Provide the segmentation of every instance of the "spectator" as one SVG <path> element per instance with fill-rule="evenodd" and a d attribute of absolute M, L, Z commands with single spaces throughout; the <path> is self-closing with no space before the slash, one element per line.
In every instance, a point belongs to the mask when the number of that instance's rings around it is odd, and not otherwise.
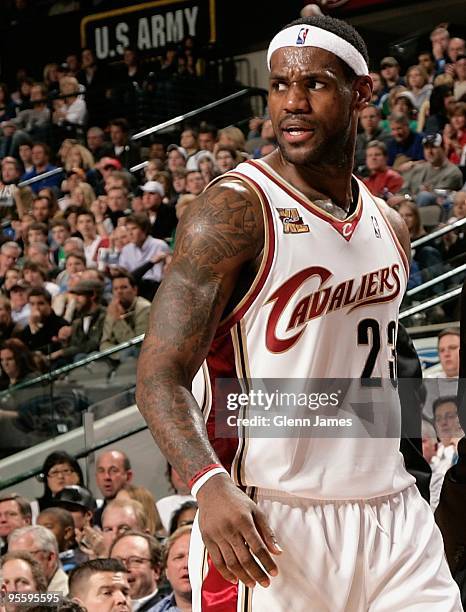
<path fill-rule="evenodd" d="M 57 496 L 63 488 L 72 485 L 83 485 L 83 474 L 78 461 L 71 455 L 64 451 L 54 451 L 47 456 L 44 462 L 42 469 L 41 477 L 44 484 L 44 494 L 37 500 L 40 512 L 54 505 Z"/>
<path fill-rule="evenodd" d="M 21 271 L 17 267 L 13 267 L 6 271 L 4 282 L 1 290 L 4 296 L 9 296 L 10 291 L 12 286 L 14 286 L 22 277 Z"/>
<path fill-rule="evenodd" d="M 87 129 L 87 147 L 93 156 L 94 160 L 98 161 L 109 154 L 110 148 L 105 141 L 105 132 L 99 127 L 95 126 Z"/>
<path fill-rule="evenodd" d="M 97 65 L 96 59 L 93 50 L 86 48 L 81 51 L 81 69 L 76 75 L 78 82 L 85 86 L 88 115 L 88 120 L 90 125 L 103 127 L 101 125 L 105 122 L 107 115 L 107 106 L 105 102 L 107 93 L 108 80 L 104 69 Z"/>
<path fill-rule="evenodd" d="M 362 131 L 356 136 L 355 163 L 355 171 L 361 173 L 366 161 L 366 149 L 370 141 L 378 141 L 386 144 L 390 138 L 390 134 L 382 130 L 379 125 L 381 119 L 381 115 L 379 110 L 376 106 L 371 104 L 361 111 L 359 117 L 359 121 Z"/>
<path fill-rule="evenodd" d="M 199 128 L 198 141 L 200 150 L 205 150 L 213 153 L 217 142 L 217 135 L 218 131 L 216 127 L 210 124 L 202 123 L 200 129 Z"/>
<path fill-rule="evenodd" d="M 457 103 L 449 118 L 449 123 L 446 124 L 443 131 L 443 139 L 445 151 L 449 161 L 457 166 L 462 160 L 462 153 L 466 146 L 466 103 Z"/>
<path fill-rule="evenodd" d="M 134 531 L 129 531 L 118 536 L 110 548 L 110 557 L 119 560 L 127 569 L 133 609 L 142 612 L 153 612 L 155 605 L 164 597 L 159 588 L 159 582 L 161 577 L 162 561 L 162 553 L 160 544 L 150 534 Z"/>
<path fill-rule="evenodd" d="M 12 336 L 17 334 L 22 328 L 14 322 L 12 318 L 11 304 L 9 300 L 5 296 L 0 296 L 0 344 L 11 338 Z"/>
<path fill-rule="evenodd" d="M 166 536 L 161 520 L 157 511 L 154 497 L 148 489 L 142 486 L 136 486 L 130 483 L 126 483 L 116 495 L 115 499 L 119 500 L 132 499 L 142 504 L 146 517 L 147 529 L 149 534 L 158 538 L 162 538 Z"/>
<path fill-rule="evenodd" d="M 177 529 L 187 525 L 192 525 L 198 508 L 196 501 L 186 501 L 174 512 L 171 519 L 170 526 L 169 535 L 172 535 Z"/>
<path fill-rule="evenodd" d="M 110 155 L 118 160 L 124 168 L 128 170 L 133 166 L 141 162 L 140 149 L 129 141 L 129 126 L 127 120 L 123 118 L 120 119 L 115 119 L 110 122 L 110 132 L 111 146 Z"/>
<path fill-rule="evenodd" d="M 33 555 L 25 551 L 8 552 L 0 561 L 0 567 L 2 578 L 2 594 L 26 593 L 45 593 L 47 590 L 47 581 L 40 563 L 35 559 Z M 3 610 L 6 612 L 19 612 L 24 607 L 6 599 Z"/>
<path fill-rule="evenodd" d="M 197 131 L 192 128 L 185 128 L 182 132 L 180 138 L 180 144 L 182 148 L 186 151 L 187 155 L 187 164 L 189 163 L 189 159 L 196 154 L 199 150 L 198 135 Z"/>
<path fill-rule="evenodd" d="M 32 156 L 33 170 L 24 174 L 21 178 L 22 182 L 44 173 L 58 168 L 50 163 L 50 149 L 45 143 L 35 143 L 32 148 Z M 61 179 L 59 174 L 43 179 L 32 184 L 31 188 L 34 193 L 38 193 L 43 187 L 50 187 L 59 189 Z"/>
<path fill-rule="evenodd" d="M 192 170 L 187 172 L 186 177 L 186 192 L 198 196 L 204 189 L 206 185 L 201 172 L 197 170 Z"/>
<path fill-rule="evenodd" d="M 2 122 L 9 119 L 13 119 L 16 115 L 16 110 L 14 102 L 11 99 L 7 85 L 4 83 L 0 83 L 0 122 Z"/>
<path fill-rule="evenodd" d="M 52 297 L 56 296 L 60 290 L 59 286 L 55 283 L 50 282 L 46 280 L 47 277 L 46 272 L 40 265 L 35 262 L 30 260 L 26 260 L 23 265 L 23 275 L 25 282 L 29 284 L 32 288 L 41 287 L 45 288 L 49 292 Z"/>
<path fill-rule="evenodd" d="M 68 361 L 71 359 L 75 362 L 80 360 L 92 353 L 98 351 L 103 329 L 106 314 L 105 310 L 101 305 L 101 300 L 103 289 L 103 285 L 99 281 L 83 280 L 71 290 L 76 296 L 76 310 L 78 315 L 72 323 L 68 342 L 66 342 L 64 347 L 52 353 L 49 358 L 53 361 Z"/>
<path fill-rule="evenodd" d="M 218 168 L 221 174 L 234 169 L 238 165 L 239 161 L 236 150 L 230 146 L 226 145 L 218 145 L 215 154 L 215 160 Z"/>
<path fill-rule="evenodd" d="M 403 179 L 400 174 L 387 166 L 387 150 L 386 145 L 382 142 L 375 140 L 368 143 L 366 154 L 366 166 L 369 173 L 369 177 L 363 179 L 363 181 L 373 195 L 387 199 L 390 195 L 395 194 L 400 190 L 403 183 Z"/>
<path fill-rule="evenodd" d="M 436 203 L 436 197 L 433 193 L 435 189 L 457 190 L 461 189 L 463 182 L 462 174 L 458 167 L 448 161 L 446 155 L 441 134 L 432 134 L 425 136 L 422 140 L 424 157 L 426 161 L 422 163 L 414 165 L 408 172 L 404 174 L 404 180 L 402 191 L 411 194 L 417 194 L 416 199 L 419 206 Z"/>
<path fill-rule="evenodd" d="M 450 37 L 448 30 L 442 26 L 438 26 L 430 33 L 430 38 L 432 46 L 432 54 L 435 60 L 436 72 L 440 73 L 444 71 L 446 63 L 446 57 L 448 45 Z"/>
<path fill-rule="evenodd" d="M 101 526 L 101 521 L 102 513 L 108 502 L 114 499 L 116 495 L 123 485 L 132 481 L 133 475 L 129 459 L 126 454 L 118 450 L 111 450 L 101 453 L 97 459 L 96 468 L 96 482 L 104 498 L 103 503 L 96 511 L 94 515 L 94 524 Z"/>
<path fill-rule="evenodd" d="M 3 284 L 7 270 L 8 270 L 14 267 L 21 254 L 21 249 L 16 242 L 9 241 L 2 244 L 0 248 L 0 284 L 3 285 Z"/>
<path fill-rule="evenodd" d="M 436 458 L 432 460 L 437 464 L 437 470 L 444 474 L 456 462 L 457 456 L 457 448 L 459 440 L 465 435 L 459 422 L 456 396 L 444 396 L 436 399 L 433 405 L 433 415 L 434 423 L 439 443 Z"/>
<path fill-rule="evenodd" d="M 29 259 L 34 261 L 38 264 L 42 266 L 42 268 L 48 272 L 52 267 L 48 245 L 40 242 L 36 242 L 28 245 L 25 251 L 25 256 Z"/>
<path fill-rule="evenodd" d="M 84 607 L 88 612 L 99 610 L 99 612 L 132 612 L 130 590 L 125 566 L 115 559 L 95 559 L 84 563 L 71 572 L 70 579 L 70 596 Z"/>
<path fill-rule="evenodd" d="M 83 239 L 84 243 L 84 250 L 86 258 L 86 267 L 97 267 L 98 252 L 100 248 L 108 248 L 109 244 L 108 238 L 103 238 L 97 234 L 97 229 L 94 214 L 89 211 L 82 211 L 77 214 L 76 227 Z"/>
<path fill-rule="evenodd" d="M 79 93 L 78 81 L 75 77 L 69 76 L 65 76 L 60 79 L 59 84 L 61 99 L 56 101 L 58 104 L 54 113 L 53 118 L 54 123 L 58 125 L 68 125 L 75 128 L 85 124 L 87 116 L 87 110 L 86 103 L 83 98 Z"/>
<path fill-rule="evenodd" d="M 32 108 L 21 111 L 14 120 L 19 129 L 26 131 L 32 138 L 38 140 L 44 140 L 47 136 L 47 129 L 50 123 L 51 114 L 47 104 L 47 93 L 44 85 L 39 83 L 32 86 L 30 99 Z"/>
<path fill-rule="evenodd" d="M 413 102 L 417 110 L 419 111 L 423 103 L 429 100 L 433 86 L 429 81 L 429 77 L 426 71 L 422 65 L 414 65 L 407 70 L 406 75 L 407 86 L 413 97 Z"/>
<path fill-rule="evenodd" d="M 20 191 L 16 186 L 21 174 L 21 170 L 19 162 L 13 157 L 4 157 L 1 162 L 0 202 L 0 212 L 3 218 L 11 218 L 16 217 L 16 213 L 21 218 L 23 211 L 23 207 L 20 196 Z M 15 206 L 17 210 L 15 212 Z"/>
<path fill-rule="evenodd" d="M 64 219 L 57 219 L 50 224 L 51 234 L 53 240 L 54 246 L 52 250 L 52 255 L 54 262 L 59 269 L 64 269 L 66 261 L 66 256 L 64 248 L 64 244 L 71 234 L 71 229 L 69 223 Z"/>
<path fill-rule="evenodd" d="M 172 171 L 172 179 L 174 195 L 174 199 L 169 204 L 175 205 L 180 195 L 185 194 L 186 184 L 186 176 L 187 172 L 185 168 L 180 168 Z"/>
<path fill-rule="evenodd" d="M 65 508 L 72 516 L 74 523 L 76 540 L 79 545 L 84 537 L 85 539 L 86 534 L 93 534 L 92 524 L 93 514 L 97 506 L 94 498 L 89 490 L 82 486 L 76 485 L 67 485 L 54 497 L 53 507 Z M 86 542 L 82 545 L 85 546 Z"/>
<path fill-rule="evenodd" d="M 112 278 L 112 284 L 113 298 L 107 309 L 103 329 L 102 337 L 100 347 L 101 351 L 114 347 L 121 343 L 129 340 L 145 332 L 148 324 L 151 305 L 149 301 L 137 295 L 137 286 L 133 277 L 129 274 L 121 271 L 116 273 Z"/>
<path fill-rule="evenodd" d="M 0 496 L 0 551 L 3 556 L 7 549 L 7 537 L 16 529 L 30 525 L 32 521 L 32 512 L 30 503 L 27 499 L 15 493 L 8 493 Z"/>
<path fill-rule="evenodd" d="M 380 65 L 380 73 L 385 83 L 385 88 L 384 93 L 388 94 L 393 87 L 400 85 L 404 85 L 404 81 L 400 76 L 400 67 L 399 63 L 395 58 L 391 56 L 387 56 L 382 59 Z"/>
<path fill-rule="evenodd" d="M 229 126 L 219 131 L 218 136 L 218 145 L 224 146 L 228 146 L 232 148 L 236 151 L 245 151 L 245 138 L 243 132 L 238 128 L 233 126 Z"/>
<path fill-rule="evenodd" d="M 383 98 L 385 89 L 385 84 L 383 79 L 380 73 L 375 71 L 373 71 L 368 74 L 371 78 L 373 83 L 373 87 L 371 103 L 378 108 L 381 100 Z"/>
<path fill-rule="evenodd" d="M 29 552 L 40 564 L 44 573 L 47 583 L 47 591 L 52 592 L 60 592 L 64 595 L 68 595 L 68 577 L 60 566 L 59 559 L 59 553 L 56 538 L 52 532 L 44 527 L 38 525 L 36 526 L 27 526 L 16 529 L 8 536 L 8 544 L 9 552 L 22 551 Z"/>
<path fill-rule="evenodd" d="M 187 152 L 181 147 L 175 144 L 170 144 L 167 149 L 167 166 L 169 171 L 173 174 L 177 170 L 186 168 Z"/>
<path fill-rule="evenodd" d="M 32 215 L 36 223 L 43 223 L 48 224 L 54 213 L 52 201 L 47 197 L 38 196 L 33 200 L 32 211 Z"/>
<path fill-rule="evenodd" d="M 460 100 L 466 93 L 466 55 L 459 55 L 456 61 L 454 66 L 456 78 L 454 84 L 454 95 L 456 100 Z"/>
<path fill-rule="evenodd" d="M 392 138 L 387 142 L 388 156 L 388 166 L 393 167 L 398 156 L 402 156 L 403 160 L 407 158 L 413 162 L 424 159 L 423 147 L 422 143 L 423 135 L 412 131 L 409 126 L 409 120 L 406 116 L 398 114 L 390 116 L 390 125 Z"/>
<path fill-rule="evenodd" d="M 156 504 L 162 523 L 167 533 L 169 532 L 170 524 L 173 514 L 182 504 L 188 501 L 194 501 L 194 498 L 190 494 L 190 490 L 186 483 L 184 483 L 176 471 L 167 462 L 167 477 L 170 484 L 175 493 L 158 500 Z"/>
<path fill-rule="evenodd" d="M 430 51 L 423 51 L 418 54 L 418 65 L 422 67 L 426 72 L 428 76 L 428 81 L 431 85 L 433 83 L 436 72 L 436 67 L 434 57 Z"/>
<path fill-rule="evenodd" d="M 202 176 L 205 185 L 207 185 L 215 178 L 220 174 L 218 169 L 215 163 L 215 158 L 213 154 L 209 152 L 205 151 L 201 151 L 198 157 L 198 162 L 199 170 Z M 274 149 L 276 145 L 272 145 Z M 268 145 L 262 145 L 265 146 L 270 146 Z"/>
<path fill-rule="evenodd" d="M 115 499 L 108 503 L 102 512 L 102 542 L 98 543 L 95 549 L 96 554 L 108 556 L 111 546 L 118 536 L 127 531 L 133 530 L 148 533 L 147 520 L 142 504 L 132 499 L 122 500 Z"/>
<path fill-rule="evenodd" d="M 17 129 L 17 126 L 13 119 L 6 120 L 0 124 L 3 136 L 0 140 L 0 159 L 9 156 L 17 158 L 19 149 L 22 144 L 30 142 L 30 136 L 26 133 Z"/>
<path fill-rule="evenodd" d="M 47 355 L 52 353 L 60 348 L 56 340 L 60 328 L 69 324 L 66 320 L 56 315 L 53 311 L 51 305 L 51 296 L 44 288 L 34 288 L 29 293 L 28 300 L 31 310 L 30 312 L 29 323 L 22 331 L 19 336 L 22 341 L 27 345 L 30 350 L 39 351 Z"/>
<path fill-rule="evenodd" d="M 68 573 L 77 566 L 84 562 L 89 558 L 78 546 L 75 535 L 75 530 L 73 517 L 70 512 L 60 507 L 51 507 L 41 513 L 37 520 L 37 524 L 47 528 L 54 533 L 58 544 L 59 552 L 59 559 L 64 571 Z"/>
<path fill-rule="evenodd" d="M 188 564 L 189 545 L 191 536 L 191 526 L 185 526 L 174 532 L 168 539 L 165 546 L 164 563 L 165 574 L 169 582 L 173 592 L 157 604 L 153 612 L 186 611 L 191 609 L 192 590 L 189 579 Z"/>
<path fill-rule="evenodd" d="M 449 39 L 447 50 L 447 63 L 444 71 L 454 76 L 454 65 L 457 60 L 459 56 L 465 55 L 466 51 L 466 41 L 463 39 L 458 37 L 454 37 Z"/>
<path fill-rule="evenodd" d="M 144 211 L 148 216 L 151 224 L 151 229 L 150 234 L 155 238 L 164 239 L 170 236 L 177 224 L 176 214 L 174 208 L 163 203 L 163 199 L 165 192 L 163 185 L 157 181 L 149 181 L 142 186 L 143 196 L 142 200 Z"/>
<path fill-rule="evenodd" d="M 37 367 L 32 354 L 20 339 L 16 338 L 11 338 L 3 342 L 0 348 L 0 362 L 3 376 L 8 380 L 8 386 L 10 387 L 20 383 L 26 380 L 35 378 L 38 374 Z"/>
<path fill-rule="evenodd" d="M 454 107 L 455 99 L 453 92 L 453 86 L 448 84 L 435 85 L 431 93 L 429 105 L 429 115 L 426 120 L 423 130 L 426 134 L 430 134 L 441 133 L 448 122 L 448 115 Z"/>
<path fill-rule="evenodd" d="M 146 214 L 131 214 L 127 219 L 126 226 L 128 231 L 130 242 L 123 249 L 120 256 L 119 265 L 124 268 L 129 272 L 133 272 L 153 258 L 161 258 L 158 262 L 153 264 L 148 271 L 143 276 L 139 283 L 140 293 L 143 297 L 147 297 L 151 300 L 156 291 L 163 276 L 163 266 L 164 254 L 169 253 L 169 247 L 163 240 L 155 238 L 149 235 L 151 228 L 150 221 Z"/>
<path fill-rule="evenodd" d="M 20 279 L 11 287 L 10 292 L 11 314 L 12 320 L 21 330 L 28 325 L 31 312 L 31 308 L 28 299 L 28 292 L 30 287 L 24 280 Z"/>

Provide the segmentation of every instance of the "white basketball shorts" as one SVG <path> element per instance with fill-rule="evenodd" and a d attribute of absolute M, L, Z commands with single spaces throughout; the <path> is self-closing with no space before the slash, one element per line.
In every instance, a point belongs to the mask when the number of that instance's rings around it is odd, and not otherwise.
<path fill-rule="evenodd" d="M 331 501 L 318 501 L 300 498 L 275 491 L 252 489 L 248 492 L 268 518 L 284 553 L 275 557 L 280 574 L 272 579 L 269 588 L 257 587 L 248 590 L 242 583 L 234 585 L 224 580 L 213 565 L 203 544 L 196 518 L 193 528 L 189 560 L 190 577 L 193 591 L 193 612 L 459 612 L 463 610 L 457 585 L 453 580 L 444 556 L 442 538 L 429 507 L 414 485 L 400 493 L 371 500 Z"/>

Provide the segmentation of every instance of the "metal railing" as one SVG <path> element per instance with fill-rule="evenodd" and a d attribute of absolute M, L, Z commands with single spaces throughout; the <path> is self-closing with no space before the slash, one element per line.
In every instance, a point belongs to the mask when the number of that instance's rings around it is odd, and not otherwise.
<path fill-rule="evenodd" d="M 60 167 L 41 173 L 29 179 L 22 181 L 18 183 L 18 187 L 24 187 L 42 180 L 65 172 L 64 168 Z"/>
<path fill-rule="evenodd" d="M 466 218 L 464 218 L 459 220 L 445 226 L 431 233 L 416 240 L 411 243 L 411 247 L 414 249 L 419 246 L 423 245 L 436 239 L 461 227 L 466 224 Z"/>
<path fill-rule="evenodd" d="M 177 116 L 171 119 L 146 129 L 133 135 L 131 140 L 137 140 L 152 134 L 163 130 L 183 122 L 187 119 L 197 116 L 208 110 L 215 108 L 239 98 L 247 96 L 259 95 L 264 97 L 268 94 L 264 89 L 256 88 L 244 88 L 237 92 L 188 112 Z M 131 171 L 134 171 L 132 167 Z"/>
<path fill-rule="evenodd" d="M 411 289 L 406 292 L 406 296 L 410 297 L 440 283 L 461 273 L 466 271 L 466 263 L 454 269 L 444 273 L 439 276 L 428 281 Z"/>
<path fill-rule="evenodd" d="M 408 317 L 413 315 L 424 311 L 435 306 L 446 302 L 460 295 L 463 287 L 458 287 L 456 288 L 436 297 L 411 307 L 407 309 L 400 312 L 399 316 L 399 320 L 402 320 Z"/>

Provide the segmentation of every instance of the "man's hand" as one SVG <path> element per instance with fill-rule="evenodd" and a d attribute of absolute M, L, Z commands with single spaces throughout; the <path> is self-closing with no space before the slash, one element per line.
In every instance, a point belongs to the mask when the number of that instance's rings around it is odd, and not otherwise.
<path fill-rule="evenodd" d="M 253 501 L 237 488 L 231 479 L 224 474 L 218 474 L 206 482 L 199 491 L 197 496 L 199 508 L 199 524 L 204 542 L 215 566 L 225 579 L 235 584 L 239 579 L 247 586 L 253 588 L 257 582 L 264 587 L 270 586 L 270 577 L 278 574 L 277 566 L 271 555 L 277 555 L 282 552 L 264 515 Z"/>
<path fill-rule="evenodd" d="M 125 314 L 125 310 L 118 299 L 114 297 L 109 305 L 107 309 L 107 315 L 114 319 L 118 320 L 122 317 L 121 316 Z"/>

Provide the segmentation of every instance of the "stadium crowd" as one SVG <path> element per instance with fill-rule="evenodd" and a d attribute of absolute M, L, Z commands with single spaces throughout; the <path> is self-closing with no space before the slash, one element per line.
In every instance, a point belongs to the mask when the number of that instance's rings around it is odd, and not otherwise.
<path fill-rule="evenodd" d="M 190 74 L 194 78 L 201 66 L 187 41 L 183 49 L 168 48 L 154 78 L 143 71 L 133 50 L 125 49 L 122 80 L 113 89 L 90 49 L 44 68 L 42 80 L 23 75 L 11 96 L 6 85 L 0 85 L 0 212 L 2 223 L 0 254 L 0 389 L 8 389 L 39 374 L 125 342 L 145 331 L 151 302 L 170 262 L 178 221 L 190 204 L 212 180 L 250 158 L 262 158 L 277 146 L 268 116 L 250 118 L 248 134 L 233 126 L 222 128 L 206 122 L 184 126 L 175 142 L 152 136 L 140 146 L 130 139 L 135 130 L 129 114 L 118 114 L 128 106 L 110 104 L 104 115 L 102 101 L 118 100 L 128 80 L 146 88 Z M 62 609 L 114 609 L 141 611 L 191 610 L 187 554 L 195 504 L 183 482 L 170 470 L 175 495 L 156 502 L 150 492 L 134 484 L 129 458 L 116 449 L 98 456 L 95 477 L 103 498 L 97 502 L 85 487 L 78 461 L 61 451 L 48 457 L 43 468 L 44 495 L 36 501 L 11 494 L 0 499 L 1 574 L 4 591 L 58 592 L 75 599 Z M 361 112 L 354 171 L 372 193 L 400 211 L 413 241 L 444 225 L 466 218 L 466 43 L 442 25 L 431 31 L 431 45 L 403 72 L 397 58 L 386 56 L 371 74 L 374 84 L 373 103 Z M 458 440 L 463 436 L 452 392 L 432 399 L 423 424 L 423 455 L 433 469 L 432 493 L 435 510 L 445 472 L 458 460 Z M 409 287 L 415 287 L 466 260 L 466 236 L 463 226 L 414 251 Z M 459 337 L 456 331 L 448 328 L 439 338 L 440 376 L 450 380 L 458 376 Z M 454 310 L 446 304 L 427 313 L 431 322 L 451 320 Z M 58 168 L 63 170 L 39 180 L 29 180 Z M 446 283 L 438 283 L 427 295 L 445 290 Z M 21 610 L 19 603 L 7 603 L 4 611 Z M 146 161 L 140 170 L 131 169 Z"/>

